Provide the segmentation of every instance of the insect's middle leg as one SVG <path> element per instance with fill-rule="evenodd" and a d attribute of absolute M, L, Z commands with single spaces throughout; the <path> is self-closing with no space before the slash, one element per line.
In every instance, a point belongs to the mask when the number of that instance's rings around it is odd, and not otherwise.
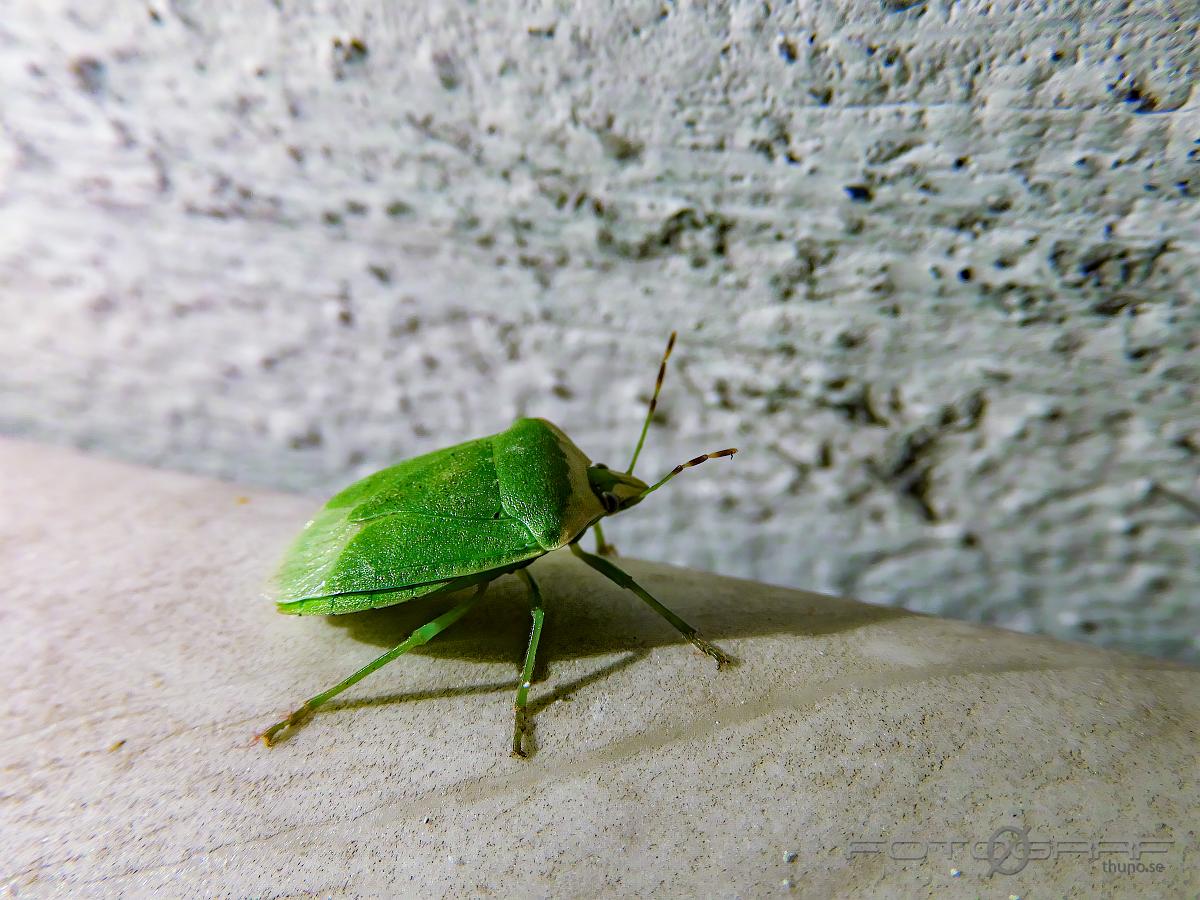
<path fill-rule="evenodd" d="M 572 552 L 590 566 L 620 586 L 630 590 L 650 606 L 677 629 L 697 648 L 715 660 L 720 668 L 732 663 L 733 659 L 701 636 L 698 631 L 661 603 L 642 587 L 629 575 L 609 560 L 583 550 L 576 541 L 569 545 Z"/>
<path fill-rule="evenodd" d="M 516 572 L 525 582 L 530 594 L 530 600 L 532 623 L 531 632 L 520 682 L 514 704 L 515 714 L 512 755 L 524 758 L 528 755 L 523 748 L 523 737 L 527 729 L 527 699 L 534 670 L 536 653 L 544 619 L 544 610 L 540 591 L 536 583 L 524 567 Z"/>
<path fill-rule="evenodd" d="M 285 719 L 271 726 L 258 736 L 269 746 L 273 743 L 278 733 L 283 730 L 297 728 L 306 722 L 317 708 L 370 674 L 405 653 L 424 644 L 464 616 L 481 598 L 489 582 L 479 583 L 471 596 L 441 615 L 417 629 L 405 640 L 369 663 L 331 688 L 306 700 L 303 705 L 293 712 Z"/>

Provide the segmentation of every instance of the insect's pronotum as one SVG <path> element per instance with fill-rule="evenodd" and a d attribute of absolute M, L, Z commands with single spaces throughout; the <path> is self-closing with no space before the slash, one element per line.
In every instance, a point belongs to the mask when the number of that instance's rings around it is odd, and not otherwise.
<path fill-rule="evenodd" d="M 259 735 L 269 747 L 284 730 L 298 728 L 324 703 L 392 660 L 423 644 L 463 617 L 481 598 L 488 584 L 504 574 L 517 574 L 528 587 L 533 624 L 514 705 L 513 754 L 523 757 L 527 701 L 544 614 L 541 592 L 526 566 L 551 551 L 567 545 L 577 557 L 623 588 L 632 591 L 721 667 L 732 661 L 605 556 L 613 551 L 605 541 L 600 520 L 632 507 L 687 468 L 738 452 L 731 448 L 694 457 L 649 486 L 633 475 L 657 402 L 676 335 L 672 332 L 662 359 L 648 411 L 629 466 L 623 473 L 590 461 L 559 428 L 544 419 L 520 419 L 505 431 L 407 460 L 356 482 L 332 497 L 294 542 L 280 566 L 278 610 L 293 615 L 333 615 L 387 606 L 473 587 L 468 597 L 341 682 L 304 702 L 297 710 Z M 597 555 L 583 550 L 578 543 L 590 527 L 596 531 Z"/>

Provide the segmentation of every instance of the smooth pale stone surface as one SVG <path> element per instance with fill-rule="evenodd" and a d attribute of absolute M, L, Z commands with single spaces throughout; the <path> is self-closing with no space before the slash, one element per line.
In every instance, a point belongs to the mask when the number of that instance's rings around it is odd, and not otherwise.
<path fill-rule="evenodd" d="M 626 559 L 635 577 L 742 662 L 721 673 L 646 608 L 564 553 L 535 564 L 549 607 L 534 700 L 537 750 L 529 762 L 510 758 L 511 701 L 527 630 L 526 605 L 516 578 L 497 582 L 487 602 L 429 647 L 373 675 L 280 746 L 266 750 L 252 736 L 304 697 L 329 685 L 433 615 L 431 603 L 329 620 L 278 616 L 260 592 L 279 554 L 315 506 L 311 500 L 91 459 L 60 450 L 12 442 L 0 444 L 0 542 L 3 570 L 3 789 L 0 885 L 12 896 L 190 895 L 715 896 L 1183 896 L 1196 894 L 1198 672 L 1182 666 L 791 590 Z M 1106 860 L 1128 863 L 1128 853 L 1034 859 L 1017 875 L 988 874 L 987 839 L 1003 826 L 1026 827 L 1031 841 L 1156 841 L 1140 862 L 1162 870 L 1121 876 L 1104 870 Z"/>

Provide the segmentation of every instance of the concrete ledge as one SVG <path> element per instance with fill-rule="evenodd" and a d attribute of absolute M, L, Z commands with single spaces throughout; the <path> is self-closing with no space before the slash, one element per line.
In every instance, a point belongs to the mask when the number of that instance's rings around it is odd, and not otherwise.
<path fill-rule="evenodd" d="M 5 573 L 2 764 L 5 775 L 0 882 L 12 895 L 600 895 L 1003 896 L 1183 896 L 1197 893 L 1196 830 L 1200 673 L 1182 666 L 628 559 L 633 576 L 743 662 L 720 673 L 649 611 L 565 553 L 536 563 L 549 609 L 534 697 L 536 753 L 525 763 L 507 755 L 512 697 L 528 623 L 519 582 L 506 578 L 480 608 L 426 649 L 375 674 L 281 745 L 265 750 L 252 735 L 306 696 L 331 684 L 434 614 L 433 603 L 326 620 L 280 617 L 261 593 L 279 554 L 316 505 L 314 501 L 105 462 L 29 444 L 0 443 L 0 562 Z M 1100 841 L 1143 842 L 1140 860 L 1110 843 L 1093 859 L 1078 850 Z M 1034 860 L 1022 860 L 1022 833 L 1033 843 Z M 1152 871 L 1113 873 L 1132 862 Z"/>

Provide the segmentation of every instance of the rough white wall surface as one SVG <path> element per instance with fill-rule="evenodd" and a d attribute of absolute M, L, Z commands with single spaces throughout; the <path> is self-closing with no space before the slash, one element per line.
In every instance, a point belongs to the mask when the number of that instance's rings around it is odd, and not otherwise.
<path fill-rule="evenodd" d="M 16 0 L 0 20 L 0 428 L 118 456 L 318 493 L 398 458 L 505 427 L 517 414 L 549 416 L 595 458 L 622 465 L 631 449 L 666 332 L 678 327 L 681 341 L 640 474 L 651 476 L 700 451 L 737 444 L 740 456 L 690 473 L 612 527 L 611 538 L 645 557 L 1177 657 L 1200 659 L 1200 361 L 1199 62 L 1194 2 L 1078 2 L 528 3 L 200 3 L 99 4 L 72 0 Z"/>

